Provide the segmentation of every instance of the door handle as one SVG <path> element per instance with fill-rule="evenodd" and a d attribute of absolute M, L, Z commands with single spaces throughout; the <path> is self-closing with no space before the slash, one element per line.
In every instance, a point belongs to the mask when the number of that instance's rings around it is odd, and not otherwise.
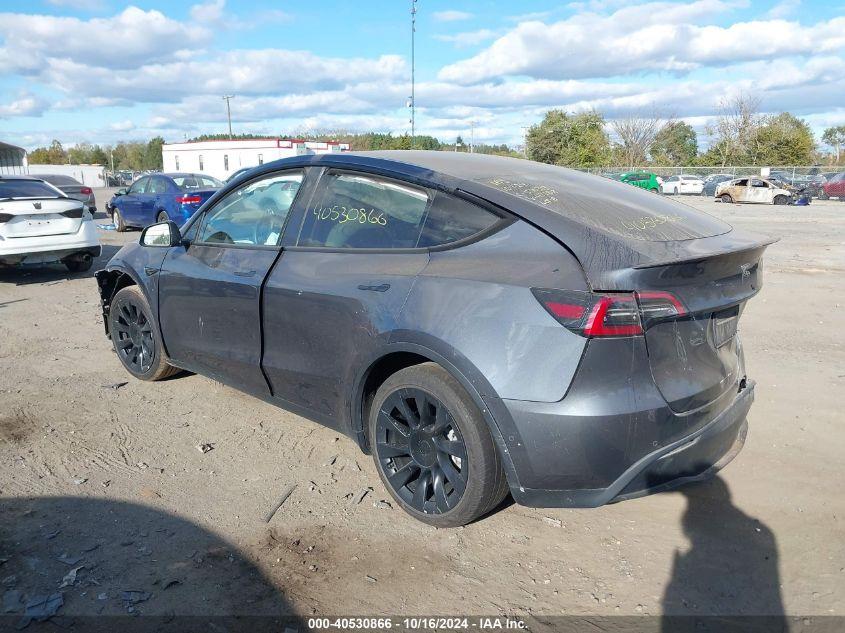
<path fill-rule="evenodd" d="M 390 284 L 385 283 L 380 285 L 359 285 L 358 288 L 360 290 L 380 292 L 386 292 L 390 288 Z"/>
<path fill-rule="evenodd" d="M 247 271 L 234 271 L 234 275 L 241 277 L 251 277 L 255 275 L 256 274 L 256 270 L 251 270 Z"/>
<path fill-rule="evenodd" d="M 156 274 L 159 272 L 159 269 L 153 267 L 145 266 L 144 271 L 148 277 Z"/>

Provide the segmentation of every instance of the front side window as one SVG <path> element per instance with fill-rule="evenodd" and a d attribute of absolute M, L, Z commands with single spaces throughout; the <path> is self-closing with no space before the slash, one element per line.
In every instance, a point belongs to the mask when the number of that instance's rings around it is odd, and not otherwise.
<path fill-rule="evenodd" d="M 303 179 L 303 173 L 299 171 L 274 174 L 257 181 L 253 181 L 230 193 L 206 213 L 202 227 L 199 232 L 199 242 L 215 244 L 230 244 L 272 246 L 278 244 L 282 234 L 287 216 Z"/>
<path fill-rule="evenodd" d="M 429 203 L 429 196 L 426 190 L 396 182 L 369 176 L 346 173 L 329 173 L 323 180 L 323 185 L 307 210 L 297 245 L 336 248 L 416 248 Z"/>
<path fill-rule="evenodd" d="M 227 171 L 229 170 L 229 160 L 228 155 L 224 155 L 223 160 L 224 158 L 224 170 Z"/>
<path fill-rule="evenodd" d="M 201 156 L 200 154 L 198 158 L 199 164 L 199 171 L 203 171 L 204 169 L 204 162 L 202 154 Z"/>
<path fill-rule="evenodd" d="M 753 187 L 764 188 L 768 187 L 767 183 L 761 180 L 757 179 L 752 179 L 752 185 Z"/>
<path fill-rule="evenodd" d="M 263 154 L 258 154 L 258 165 L 263 165 L 264 163 Z"/>
<path fill-rule="evenodd" d="M 177 155 L 175 158 L 175 169 L 177 172 L 180 168 L 179 163 L 179 158 Z"/>

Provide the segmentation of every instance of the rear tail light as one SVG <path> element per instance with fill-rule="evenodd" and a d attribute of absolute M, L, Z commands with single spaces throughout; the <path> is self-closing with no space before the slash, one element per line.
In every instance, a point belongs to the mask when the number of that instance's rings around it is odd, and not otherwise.
<path fill-rule="evenodd" d="M 83 187 L 80 189 L 80 193 L 86 195 L 90 195 L 93 193 L 91 188 L 87 187 Z"/>
<path fill-rule="evenodd" d="M 202 200 L 201 196 L 197 195 L 181 195 L 177 197 L 177 202 L 181 204 L 199 204 Z"/>
<path fill-rule="evenodd" d="M 594 293 L 586 291 L 569 291 L 534 288 L 532 292 L 545 309 L 561 324 L 577 334 L 587 337 L 635 336 L 643 334 L 644 330 L 657 321 L 678 317 L 688 313 L 680 301 L 670 293 L 659 291 L 647 291 L 635 293 Z"/>
<path fill-rule="evenodd" d="M 77 208 L 61 212 L 60 215 L 69 218 L 81 218 L 83 214 L 83 207 Z"/>

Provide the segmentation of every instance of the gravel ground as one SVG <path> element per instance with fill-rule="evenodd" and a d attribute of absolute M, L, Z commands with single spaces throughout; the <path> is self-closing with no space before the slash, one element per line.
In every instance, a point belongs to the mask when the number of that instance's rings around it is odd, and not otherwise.
<path fill-rule="evenodd" d="M 104 334 L 92 272 L 72 276 L 61 267 L 0 272 L 0 590 L 9 611 L 21 613 L 23 597 L 61 591 L 63 615 L 160 614 L 508 614 L 560 615 L 729 614 L 845 615 L 844 392 L 845 202 L 814 203 L 808 207 L 735 206 L 694 198 L 685 201 L 744 228 L 782 237 L 766 254 L 764 291 L 749 304 L 741 325 L 749 375 L 758 382 L 746 449 L 714 481 L 697 486 L 592 510 L 533 509 L 507 504 L 485 519 L 463 529 L 438 530 L 416 522 L 390 504 L 370 458 L 338 434 L 203 377 L 190 374 L 156 384 L 133 380 L 122 368 Z M 101 232 L 105 251 L 95 269 L 137 233 Z M 268 523 L 265 517 L 292 485 L 294 491 Z"/>

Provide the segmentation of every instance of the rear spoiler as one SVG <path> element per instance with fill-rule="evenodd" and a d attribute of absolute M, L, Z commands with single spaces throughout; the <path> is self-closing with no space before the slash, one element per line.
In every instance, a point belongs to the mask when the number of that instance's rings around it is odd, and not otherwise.
<path fill-rule="evenodd" d="M 745 242 L 740 245 L 726 245 L 721 248 L 716 248 L 697 253 L 693 248 L 688 256 L 683 256 L 662 261 L 647 262 L 632 267 L 635 269 L 644 269 L 694 263 L 708 259 L 736 253 L 740 253 L 754 251 L 767 247 L 779 241 L 781 238 L 770 238 L 772 237 L 752 242 Z"/>

